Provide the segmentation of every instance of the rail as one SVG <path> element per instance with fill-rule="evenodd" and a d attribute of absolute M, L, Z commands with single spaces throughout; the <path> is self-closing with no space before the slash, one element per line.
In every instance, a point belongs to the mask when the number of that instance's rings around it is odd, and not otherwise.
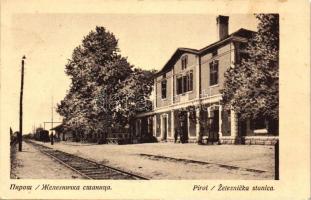
<path fill-rule="evenodd" d="M 129 172 L 119 169 L 103 164 L 98 163 L 94 161 L 74 155 L 42 145 L 34 142 L 30 140 L 24 141 L 31 144 L 41 152 L 51 157 L 63 165 L 79 174 L 84 177 L 88 179 L 95 179 L 99 180 L 103 179 L 124 180 L 148 180 L 148 178 Z"/>

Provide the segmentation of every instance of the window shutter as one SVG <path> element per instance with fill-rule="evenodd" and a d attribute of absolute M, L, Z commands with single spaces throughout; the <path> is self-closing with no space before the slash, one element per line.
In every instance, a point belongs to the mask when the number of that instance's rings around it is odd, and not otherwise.
<path fill-rule="evenodd" d="M 182 92 L 182 77 L 178 77 L 176 83 L 177 81 L 177 94 L 181 94 Z"/>
<path fill-rule="evenodd" d="M 187 75 L 186 75 L 184 76 L 183 77 L 183 93 L 187 92 L 188 90 L 188 84 Z"/>
<path fill-rule="evenodd" d="M 193 72 L 191 71 L 187 74 L 188 80 L 188 91 L 192 91 L 193 89 Z"/>

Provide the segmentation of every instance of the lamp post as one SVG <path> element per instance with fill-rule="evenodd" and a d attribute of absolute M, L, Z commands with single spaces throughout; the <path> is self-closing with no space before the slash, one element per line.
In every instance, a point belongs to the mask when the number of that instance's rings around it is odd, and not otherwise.
<path fill-rule="evenodd" d="M 21 61 L 22 66 L 21 71 L 21 82 L 20 99 L 20 104 L 19 121 L 19 126 L 18 143 L 19 143 L 18 150 L 21 151 L 22 151 L 22 135 L 23 119 L 23 93 L 24 77 L 24 67 L 25 61 L 23 61 L 27 58 L 24 56 L 22 58 L 22 63 Z"/>

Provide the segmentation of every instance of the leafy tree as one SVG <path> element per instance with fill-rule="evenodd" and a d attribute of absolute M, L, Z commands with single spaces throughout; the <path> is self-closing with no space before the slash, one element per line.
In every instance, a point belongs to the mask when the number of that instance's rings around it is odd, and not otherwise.
<path fill-rule="evenodd" d="M 152 91 L 153 80 L 153 76 L 156 71 L 154 70 L 150 71 L 137 68 L 136 67 L 131 74 L 123 83 L 123 85 L 114 96 L 114 102 L 116 102 L 115 110 L 116 114 L 114 120 L 118 122 L 121 126 L 125 126 L 129 124 L 136 114 L 140 112 L 149 111 L 152 109 L 152 102 L 148 99 Z"/>
<path fill-rule="evenodd" d="M 262 118 L 278 120 L 279 104 L 279 24 L 279 16 L 276 14 L 257 14 L 256 17 L 259 21 L 258 30 L 248 42 L 245 49 L 245 53 L 240 64 L 236 64 L 234 68 L 229 68 L 225 74 L 225 83 L 223 91 L 223 103 L 227 109 L 232 108 L 237 111 L 242 119 L 251 118 L 251 119 Z"/>
<path fill-rule="evenodd" d="M 71 81 L 70 89 L 65 97 L 58 105 L 57 111 L 63 118 L 65 131 L 71 131 L 78 139 L 84 138 L 89 134 L 103 134 L 109 127 L 123 126 L 129 123 L 128 119 L 135 115 L 138 111 L 137 106 L 138 98 L 138 94 L 146 98 L 151 92 L 152 81 L 151 76 L 152 72 L 135 69 L 133 71 L 133 66 L 128 63 L 127 59 L 121 56 L 118 47 L 118 41 L 112 33 L 108 31 L 103 27 L 96 27 L 95 31 L 92 31 L 82 40 L 82 44 L 74 49 L 72 56 L 65 67 L 65 73 L 70 77 Z M 144 90 L 141 88 L 148 88 Z"/>

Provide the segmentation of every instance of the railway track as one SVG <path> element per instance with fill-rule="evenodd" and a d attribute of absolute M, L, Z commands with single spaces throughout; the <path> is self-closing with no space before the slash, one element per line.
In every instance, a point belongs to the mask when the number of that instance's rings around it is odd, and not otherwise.
<path fill-rule="evenodd" d="M 148 178 L 144 177 L 128 172 L 109 166 L 102 164 L 74 155 L 45 146 L 28 140 L 27 142 L 31 144 L 41 152 L 51 157 L 55 160 L 88 179 L 95 179 L 99 180 L 102 179 L 125 180 L 148 180 Z"/>

